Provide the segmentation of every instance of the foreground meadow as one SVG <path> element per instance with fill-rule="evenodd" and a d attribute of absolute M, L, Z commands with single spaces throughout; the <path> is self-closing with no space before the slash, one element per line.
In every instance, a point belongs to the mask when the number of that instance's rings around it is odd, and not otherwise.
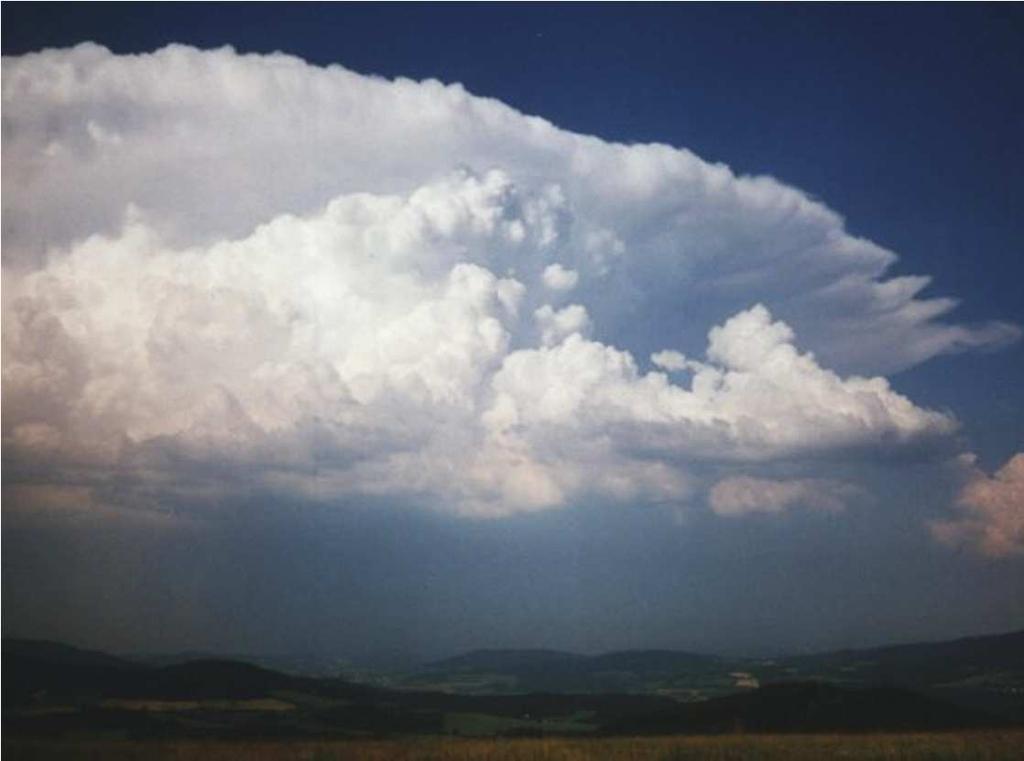
<path fill-rule="evenodd" d="M 608 759 L 612 761 L 814 761 L 834 759 L 869 761 L 1009 761 L 1024 758 L 1024 730 L 990 732 L 850 735 L 735 735 L 710 737 L 489 739 L 429 738 L 417 739 L 350 741 L 238 741 L 173 741 L 165 742 L 4 740 L 4 761 L 64 759 L 71 761 L 129 760 L 133 761 L 235 761 L 242 759 L 257 761 L 577 761 L 581 759 Z"/>

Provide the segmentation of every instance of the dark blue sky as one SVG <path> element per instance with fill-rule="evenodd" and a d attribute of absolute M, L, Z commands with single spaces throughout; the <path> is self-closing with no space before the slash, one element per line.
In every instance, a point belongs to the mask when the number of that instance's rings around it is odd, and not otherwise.
<path fill-rule="evenodd" d="M 848 229 L 899 253 L 895 274 L 931 274 L 930 294 L 961 298 L 955 321 L 1024 320 L 1024 11 L 1013 5 L 757 5 L 199 4 L 6 4 L 2 8 L 4 56 L 93 40 L 119 53 L 150 51 L 171 42 L 252 52 L 284 51 L 320 65 L 337 63 L 361 73 L 455 82 L 570 130 L 626 143 L 662 141 L 743 173 L 769 174 L 812 194 L 846 217 Z M 226 517 L 214 532 L 161 544 L 137 527 L 81 523 L 73 530 L 45 523 L 14 524 L 4 538 L 5 632 L 59 637 L 116 649 L 343 649 L 362 657 L 390 649 L 434 656 L 473 646 L 513 645 L 595 649 L 644 646 L 758 652 L 865 644 L 895 639 L 953 636 L 1024 625 L 1022 566 L 949 553 L 916 529 L 939 500 L 939 485 L 923 470 L 877 484 L 877 498 L 857 517 L 816 516 L 801 524 L 758 516 L 735 532 L 702 517 L 677 530 L 656 513 L 581 508 L 481 525 L 396 509 L 325 514 L 301 505 L 288 518 L 257 504 L 236 524 Z M 894 386 L 923 406 L 950 410 L 963 422 L 966 443 L 989 472 L 1024 447 L 1024 349 L 1018 344 L 997 352 L 939 357 L 893 377 Z M 128 620 L 145 610 L 171 623 L 160 632 Z M 251 628 L 253 612 L 270 608 L 279 612 Z M 108 591 L 128 578 L 122 598 Z"/>

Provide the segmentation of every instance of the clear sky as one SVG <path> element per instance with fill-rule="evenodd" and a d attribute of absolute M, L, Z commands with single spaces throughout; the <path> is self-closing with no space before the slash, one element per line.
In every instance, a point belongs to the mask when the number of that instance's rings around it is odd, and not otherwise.
<path fill-rule="evenodd" d="M 440 656 L 473 647 L 552 647 L 588 651 L 644 646 L 757 654 L 948 637 L 1024 627 L 1024 298 L 1021 293 L 1024 229 L 1024 14 L 1016 6 L 256 5 L 3 5 L 3 634 L 54 638 L 112 650 L 320 651 L 361 658 Z"/>

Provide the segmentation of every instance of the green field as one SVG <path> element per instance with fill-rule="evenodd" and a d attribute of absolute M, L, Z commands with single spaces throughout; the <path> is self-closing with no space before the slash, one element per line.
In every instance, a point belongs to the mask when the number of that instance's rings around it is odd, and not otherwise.
<path fill-rule="evenodd" d="M 234 761 L 244 759 L 255 761 L 540 761 L 578 761 L 582 759 L 608 759 L 612 761 L 822 761 L 833 759 L 868 761 L 1015 761 L 1024 755 L 1024 731 L 846 735 L 738 735 L 707 737 L 576 739 L 487 739 L 434 738 L 372 741 L 218 742 L 169 742 L 4 740 L 3 749 L 5 761 L 64 759 L 71 761 Z"/>

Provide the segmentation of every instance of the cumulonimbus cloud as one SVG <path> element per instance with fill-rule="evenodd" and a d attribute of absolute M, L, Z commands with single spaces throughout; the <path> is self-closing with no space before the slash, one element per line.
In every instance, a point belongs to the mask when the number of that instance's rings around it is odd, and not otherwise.
<path fill-rule="evenodd" d="M 1012 340 L 1020 331 L 1003 323 L 969 327 L 939 322 L 953 302 L 918 297 L 928 278 L 884 278 L 894 254 L 845 232 L 838 214 L 770 178 L 747 178 L 666 145 L 624 146 L 566 132 L 454 86 L 359 76 L 339 67 L 317 68 L 283 55 L 254 56 L 173 46 L 149 55 L 118 57 L 92 44 L 4 60 L 4 302 L 3 353 L 5 478 L 108 483 L 113 472 L 152 489 L 190 489 L 196 495 L 231 487 L 232 479 L 319 496 L 398 495 L 478 516 L 557 507 L 585 497 L 680 501 L 692 492 L 687 461 L 758 462 L 804 453 L 914 444 L 951 433 L 956 422 L 898 395 L 877 372 L 913 365 L 937 354 Z"/>
<path fill-rule="evenodd" d="M 975 457 L 969 454 L 959 457 L 958 464 L 964 472 L 966 481 L 958 495 L 956 506 L 960 514 L 957 518 L 932 522 L 931 529 L 936 539 L 951 546 L 967 546 L 993 558 L 1024 554 L 1024 453 L 1017 453 L 991 476 L 977 467 Z"/>

